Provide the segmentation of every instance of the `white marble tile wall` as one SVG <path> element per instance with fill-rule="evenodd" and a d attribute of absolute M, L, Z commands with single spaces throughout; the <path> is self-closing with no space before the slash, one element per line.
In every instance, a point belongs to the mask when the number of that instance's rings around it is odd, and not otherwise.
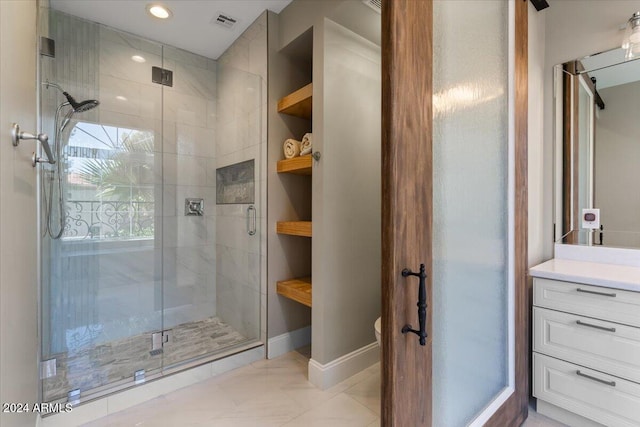
<path fill-rule="evenodd" d="M 254 237 L 247 234 L 247 205 L 220 205 L 216 206 L 217 284 L 218 316 L 242 333 L 258 337 L 264 342 L 266 338 L 266 167 L 267 35 L 267 20 L 265 12 L 250 26 L 218 60 L 218 95 L 216 141 L 216 167 L 222 167 L 255 158 L 255 175 L 256 183 L 255 206 L 257 210 L 257 233 Z"/>

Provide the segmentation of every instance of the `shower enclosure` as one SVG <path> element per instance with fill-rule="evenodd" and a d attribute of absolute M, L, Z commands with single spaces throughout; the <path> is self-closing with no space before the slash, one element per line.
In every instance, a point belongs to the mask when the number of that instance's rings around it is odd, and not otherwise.
<path fill-rule="evenodd" d="M 261 78 L 171 46 L 163 45 L 43 7 L 39 19 L 41 42 L 39 61 L 40 97 L 39 128 L 50 136 L 55 164 L 39 162 L 41 354 L 42 402 L 85 400 L 187 367 L 261 345 L 261 230 L 256 229 L 262 215 L 262 108 L 263 86 Z"/>

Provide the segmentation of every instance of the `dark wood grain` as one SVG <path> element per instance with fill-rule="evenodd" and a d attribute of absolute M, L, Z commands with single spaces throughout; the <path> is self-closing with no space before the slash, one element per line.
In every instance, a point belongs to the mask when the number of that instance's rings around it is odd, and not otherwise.
<path fill-rule="evenodd" d="M 381 422 L 383 426 L 411 427 L 430 426 L 432 421 L 431 364 L 432 345 L 431 336 L 431 277 L 427 278 L 427 332 L 429 336 L 426 347 L 420 346 L 416 335 L 405 336 L 399 332 L 407 321 L 417 327 L 417 278 L 402 278 L 401 273 L 402 268 L 418 269 L 420 263 L 431 266 L 432 214 L 432 7 L 432 0 L 389 0 L 383 2 L 382 15 L 382 263 L 382 402 Z"/>
<path fill-rule="evenodd" d="M 492 427 L 510 427 L 520 426 L 527 417 L 530 373 L 529 365 L 530 345 L 530 282 L 527 278 L 528 242 L 528 108 L 528 2 L 516 0 L 515 21 L 515 181 L 515 252 L 514 256 L 515 286 L 515 392 L 490 419 L 485 425 Z"/>

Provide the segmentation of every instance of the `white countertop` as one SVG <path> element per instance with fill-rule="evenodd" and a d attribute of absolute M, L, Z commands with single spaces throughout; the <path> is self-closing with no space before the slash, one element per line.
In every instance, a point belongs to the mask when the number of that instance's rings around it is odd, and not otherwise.
<path fill-rule="evenodd" d="M 640 292 L 640 267 L 636 267 L 620 265 L 589 262 L 561 259 L 553 259 L 529 269 L 529 274 L 534 277 L 581 283 L 596 286 Z"/>

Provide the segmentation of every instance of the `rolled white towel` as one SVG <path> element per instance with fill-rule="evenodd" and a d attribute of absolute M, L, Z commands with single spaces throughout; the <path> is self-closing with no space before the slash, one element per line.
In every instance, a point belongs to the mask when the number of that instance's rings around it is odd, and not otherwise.
<path fill-rule="evenodd" d="M 287 139 L 284 143 L 283 149 L 285 158 L 290 159 L 300 155 L 300 150 L 301 142 L 294 139 Z"/>
<path fill-rule="evenodd" d="M 312 152 L 312 133 L 308 133 L 304 135 L 300 145 L 300 155 L 304 155 L 309 154 Z"/>

